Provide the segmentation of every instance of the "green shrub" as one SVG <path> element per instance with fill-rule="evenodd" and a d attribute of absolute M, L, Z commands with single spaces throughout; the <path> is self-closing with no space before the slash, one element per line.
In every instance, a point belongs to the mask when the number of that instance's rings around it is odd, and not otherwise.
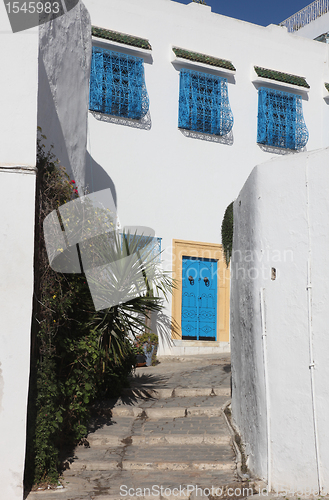
<path fill-rule="evenodd" d="M 110 349 L 107 353 L 100 345 L 100 332 L 90 326 L 95 315 L 95 311 L 84 274 L 63 274 L 53 271 L 49 265 L 43 235 L 42 226 L 45 216 L 63 204 L 77 197 L 77 191 L 74 181 L 70 180 L 65 171 L 50 152 L 46 153 L 41 142 L 44 137 L 39 132 L 37 165 L 38 169 L 37 188 L 35 250 L 35 296 L 33 313 L 31 370 L 28 415 L 28 428 L 25 479 L 25 484 L 42 483 L 56 483 L 61 469 L 61 459 L 64 452 L 75 445 L 86 435 L 91 403 L 99 396 L 117 396 L 127 383 L 128 376 L 135 364 L 131 341 L 124 339 L 124 357 L 115 357 Z"/>
<path fill-rule="evenodd" d="M 228 267 L 232 253 L 233 237 L 233 202 L 227 206 L 223 219 L 221 229 L 222 240 L 223 250 L 227 267 Z"/>

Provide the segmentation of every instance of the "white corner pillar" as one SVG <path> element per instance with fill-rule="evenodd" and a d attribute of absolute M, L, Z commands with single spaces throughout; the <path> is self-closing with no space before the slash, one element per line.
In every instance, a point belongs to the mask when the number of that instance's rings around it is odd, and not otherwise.
<path fill-rule="evenodd" d="M 26 438 L 27 405 L 30 367 L 30 348 L 33 286 L 34 282 L 33 271 L 34 243 L 36 167 L 13 165 L 0 165 L 0 183 L 2 190 L 0 228 L 0 444 L 0 500 L 23 500 L 23 480 L 25 456 Z"/>

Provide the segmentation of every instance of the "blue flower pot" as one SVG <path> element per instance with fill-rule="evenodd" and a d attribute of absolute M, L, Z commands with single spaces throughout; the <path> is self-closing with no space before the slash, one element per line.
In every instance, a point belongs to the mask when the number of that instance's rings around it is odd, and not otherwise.
<path fill-rule="evenodd" d="M 146 366 L 151 366 L 152 362 L 152 358 L 154 351 L 155 353 L 156 346 L 153 345 L 152 348 L 153 349 L 149 352 L 147 352 L 147 344 L 144 344 L 143 349 L 144 349 L 144 353 L 146 358 Z"/>

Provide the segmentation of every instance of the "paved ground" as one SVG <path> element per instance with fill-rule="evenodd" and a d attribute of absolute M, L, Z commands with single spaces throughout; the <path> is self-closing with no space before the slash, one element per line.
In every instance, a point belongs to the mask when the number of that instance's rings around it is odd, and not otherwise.
<path fill-rule="evenodd" d="M 209 488 L 210 492 L 228 485 L 238 486 L 235 455 L 233 451 L 230 430 L 221 408 L 230 400 L 230 361 L 229 354 L 191 358 L 187 361 L 165 360 L 155 367 L 138 368 L 131 382 L 131 389 L 126 391 L 122 398 L 101 402 L 96 407 L 99 416 L 92 422 L 85 444 L 77 447 L 67 463 L 68 469 L 63 473 L 62 483 L 64 487 L 56 491 L 30 492 L 28 500 L 60 499 L 65 500 L 115 500 L 121 498 L 141 498 L 164 499 L 200 497 L 204 488 Z"/>

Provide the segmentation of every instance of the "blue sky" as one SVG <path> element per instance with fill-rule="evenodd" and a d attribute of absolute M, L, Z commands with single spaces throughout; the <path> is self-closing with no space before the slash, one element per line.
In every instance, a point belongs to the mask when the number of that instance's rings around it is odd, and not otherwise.
<path fill-rule="evenodd" d="M 311 3 L 311 1 L 295 0 L 212 0 L 206 0 L 206 3 L 212 7 L 212 11 L 220 14 L 265 26 L 269 24 L 278 24 L 282 21 Z M 193 0 L 174 0 L 186 4 L 190 3 Z"/>

